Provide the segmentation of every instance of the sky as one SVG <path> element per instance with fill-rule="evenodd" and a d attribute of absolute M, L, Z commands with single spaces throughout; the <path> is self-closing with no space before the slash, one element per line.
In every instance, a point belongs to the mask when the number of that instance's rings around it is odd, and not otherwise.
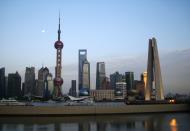
<path fill-rule="evenodd" d="M 166 54 L 177 51 L 190 49 L 190 1 L 188 0 L 106 0 L 27 0 L 0 0 L 0 67 L 6 67 L 6 74 L 17 71 L 24 72 L 26 67 L 35 66 L 37 71 L 42 65 L 51 68 L 55 66 L 56 52 L 54 44 L 57 39 L 58 22 L 59 10 L 61 17 L 61 39 L 64 43 L 63 54 L 63 76 L 67 78 L 66 74 L 73 76 L 71 79 L 77 79 L 78 51 L 80 49 L 87 49 L 88 53 L 88 62 L 95 63 L 90 65 L 95 68 L 96 61 L 104 61 L 108 63 L 113 60 L 122 58 L 135 60 L 141 56 L 146 56 L 148 51 L 148 39 L 154 37 L 157 39 L 159 54 Z M 69 66 L 74 66 L 75 72 L 71 75 L 65 68 Z M 106 64 L 106 67 L 114 72 L 121 69 L 115 67 L 111 69 L 112 65 Z M 147 57 L 142 65 L 142 72 L 146 70 Z M 113 72 L 107 72 L 107 76 Z M 66 83 L 70 83 L 69 78 Z M 96 69 L 91 68 L 92 72 Z M 126 72 L 128 70 L 126 64 Z"/>

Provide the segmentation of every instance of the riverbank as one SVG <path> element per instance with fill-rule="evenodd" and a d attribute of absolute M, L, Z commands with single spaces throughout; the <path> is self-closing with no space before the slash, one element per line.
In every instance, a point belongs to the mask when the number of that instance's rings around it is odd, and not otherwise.
<path fill-rule="evenodd" d="M 164 104 L 144 105 L 123 105 L 125 104 L 116 106 L 109 105 L 105 105 L 99 106 L 95 105 L 89 106 L 78 106 L 80 105 L 74 106 L 0 106 L 0 116 L 60 116 L 79 115 L 93 115 L 112 114 L 121 114 L 140 113 L 150 113 L 169 112 L 177 112 L 190 111 L 190 105 L 188 104 Z"/>

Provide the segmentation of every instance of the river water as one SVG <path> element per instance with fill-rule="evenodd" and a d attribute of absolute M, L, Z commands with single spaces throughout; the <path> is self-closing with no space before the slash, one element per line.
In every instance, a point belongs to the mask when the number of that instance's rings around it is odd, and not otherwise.
<path fill-rule="evenodd" d="M 0 116 L 0 131 L 186 131 L 190 130 L 190 113 L 186 112 L 182 113 L 168 113 L 142 114 L 138 114 L 116 115 L 112 115 L 90 116 L 84 116 L 56 117 L 4 117 Z"/>

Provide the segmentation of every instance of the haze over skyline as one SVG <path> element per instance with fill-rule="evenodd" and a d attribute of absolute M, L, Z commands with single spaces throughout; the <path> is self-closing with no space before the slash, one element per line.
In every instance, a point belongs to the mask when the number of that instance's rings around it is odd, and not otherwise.
<path fill-rule="evenodd" d="M 186 0 L 181 1 L 177 0 L 156 0 L 158 1 L 146 0 L 141 1 L 135 0 L 122 0 L 118 1 L 110 0 L 101 1 L 101 0 L 94 1 L 80 0 L 82 1 L 73 0 L 69 1 L 59 0 L 52 1 L 48 0 L 35 0 L 31 1 L 17 0 L 13 1 L 9 0 L 2 0 L 0 3 L 0 15 L 1 19 L 0 24 L 0 67 L 6 67 L 6 74 L 14 72 L 18 70 L 22 75 L 25 70 L 25 67 L 32 66 L 36 67 L 36 71 L 43 65 L 49 67 L 47 68 L 55 67 L 56 51 L 54 48 L 54 43 L 57 39 L 58 21 L 58 12 L 61 11 L 61 40 L 64 42 L 62 66 L 63 78 L 65 83 L 63 87 L 70 88 L 69 86 L 71 78 L 78 80 L 78 74 L 77 70 L 78 60 L 78 49 L 87 49 L 88 51 L 87 58 L 93 68 L 90 69 L 92 70 L 91 77 L 95 69 L 95 62 L 101 61 L 105 61 L 106 65 L 106 75 L 109 76 L 109 73 L 113 73 L 118 70 L 121 71 L 133 70 L 136 74 L 136 78 L 139 77 L 139 73 L 146 70 L 148 47 L 148 39 L 153 37 L 157 38 L 159 54 L 163 56 L 172 52 L 190 49 L 190 14 L 190 1 Z M 188 70 L 186 75 L 180 77 L 182 81 L 186 78 L 185 85 L 181 85 L 185 91 L 190 92 L 189 87 L 190 83 L 186 77 L 189 76 Z M 181 69 L 182 65 L 178 63 L 177 69 L 179 69 L 183 72 L 190 67 L 189 61 L 182 61 L 187 63 L 186 64 L 185 68 Z M 165 81 L 171 77 L 172 71 L 168 73 L 162 72 Z M 67 70 L 69 66 L 73 66 L 76 72 L 69 70 Z M 120 65 L 114 67 L 115 61 L 120 61 Z M 139 61 L 143 63 L 137 63 L 141 65 L 130 65 L 131 63 L 135 63 Z M 176 92 L 179 90 L 178 87 L 174 87 Z M 92 76 L 91 81 L 96 81 Z M 161 67 L 163 67 L 161 56 Z M 170 66 L 176 66 L 175 64 L 170 64 Z M 96 85 L 92 85 L 93 89 Z M 171 85 L 176 85 L 171 82 Z M 173 90 L 171 88 L 166 90 Z M 174 79 L 170 81 L 175 81 Z"/>

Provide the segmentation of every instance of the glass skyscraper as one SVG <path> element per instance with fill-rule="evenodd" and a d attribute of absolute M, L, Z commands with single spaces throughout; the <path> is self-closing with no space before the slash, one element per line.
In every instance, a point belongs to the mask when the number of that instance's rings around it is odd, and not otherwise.
<path fill-rule="evenodd" d="M 79 77 L 78 75 L 79 83 L 79 95 L 89 95 L 90 85 L 90 64 L 87 60 L 87 50 L 85 49 L 80 49 L 79 52 L 79 64 L 78 71 L 79 71 L 78 73 Z"/>
<path fill-rule="evenodd" d="M 54 85 L 53 78 L 51 73 L 48 73 L 45 81 L 45 85 L 46 95 L 45 93 L 46 97 L 47 98 L 52 98 L 53 97 Z"/>
<path fill-rule="evenodd" d="M 24 89 L 24 95 L 25 97 L 29 97 L 29 98 L 33 95 L 35 84 L 36 86 L 35 75 L 35 68 L 34 67 L 28 68 L 30 67 L 26 67 L 25 76 L 24 87 L 23 91 Z"/>
<path fill-rule="evenodd" d="M 102 89 L 103 85 L 103 82 L 106 76 L 105 69 L 105 63 L 103 62 L 97 62 L 96 73 L 96 89 Z"/>
<path fill-rule="evenodd" d="M 0 68 L 0 98 L 5 98 L 6 97 L 6 93 L 5 82 L 5 68 Z"/>
<path fill-rule="evenodd" d="M 83 74 L 83 63 L 87 58 L 87 50 L 83 49 L 80 49 L 79 52 L 79 59 L 78 72 L 79 70 L 78 75 L 78 81 L 79 87 L 78 85 L 79 90 L 82 89 Z"/>
<path fill-rule="evenodd" d="M 133 89 L 134 89 L 134 73 L 132 72 L 125 72 L 125 78 L 127 85 L 127 91 L 129 91 Z"/>
<path fill-rule="evenodd" d="M 46 66 L 45 68 L 43 67 L 38 71 L 38 75 L 37 86 L 35 88 L 34 95 L 38 97 L 42 97 L 41 98 L 45 97 L 45 93 L 46 89 L 45 86 L 45 82 L 47 78 L 48 73 L 49 75 L 49 70 Z"/>
<path fill-rule="evenodd" d="M 111 87 L 112 89 L 116 89 L 116 83 L 118 82 L 122 82 L 123 80 L 123 75 L 118 72 L 114 72 L 116 73 L 110 74 L 110 81 Z"/>
<path fill-rule="evenodd" d="M 11 98 L 15 97 L 13 98 L 17 97 L 21 97 L 21 77 L 17 71 L 16 73 L 14 73 L 8 74 L 8 83 L 7 96 L 9 97 L 13 97 Z"/>
<path fill-rule="evenodd" d="M 90 64 L 86 59 L 83 63 L 83 68 L 81 69 L 83 69 L 82 73 L 83 71 L 82 78 L 82 88 L 84 88 L 88 90 L 89 92 L 90 86 Z"/>
<path fill-rule="evenodd" d="M 77 96 L 76 89 L 76 80 L 72 80 L 71 83 L 71 87 L 69 91 L 69 95 L 76 97 Z"/>

